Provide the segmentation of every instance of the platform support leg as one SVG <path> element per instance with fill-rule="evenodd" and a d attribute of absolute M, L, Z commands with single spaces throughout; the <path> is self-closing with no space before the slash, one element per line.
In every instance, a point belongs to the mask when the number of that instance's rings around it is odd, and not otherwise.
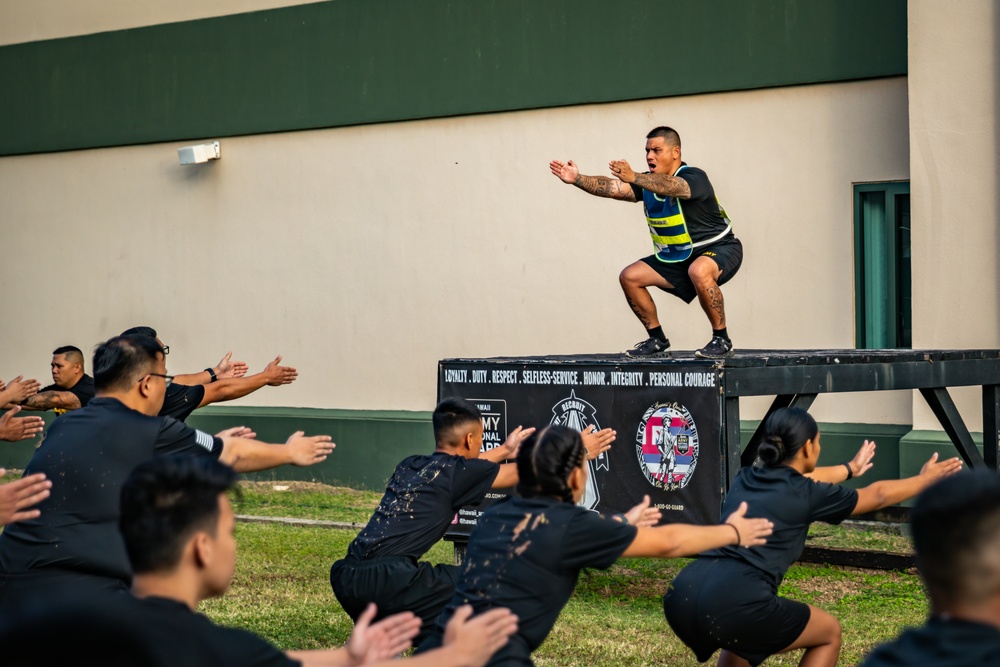
<path fill-rule="evenodd" d="M 986 466 L 992 470 L 998 470 L 1000 465 L 1000 385 L 984 385 L 983 390 L 983 438 L 984 458 Z"/>
<path fill-rule="evenodd" d="M 724 399 L 722 421 L 722 441 L 723 475 L 725 482 L 723 490 L 723 497 L 741 467 L 740 455 L 741 445 L 739 397 L 729 397 Z"/>
<path fill-rule="evenodd" d="M 764 429 L 768 418 L 779 409 L 789 407 L 799 407 L 806 410 L 810 407 L 818 394 L 784 394 L 776 396 L 764 417 L 751 437 L 741 457 L 741 466 L 751 466 L 757 457 L 757 451 L 764 437 Z"/>
<path fill-rule="evenodd" d="M 941 387 L 933 388 L 920 388 L 920 392 L 949 437 L 968 466 L 974 469 L 986 467 L 986 463 L 973 442 L 972 437 L 946 388 Z"/>

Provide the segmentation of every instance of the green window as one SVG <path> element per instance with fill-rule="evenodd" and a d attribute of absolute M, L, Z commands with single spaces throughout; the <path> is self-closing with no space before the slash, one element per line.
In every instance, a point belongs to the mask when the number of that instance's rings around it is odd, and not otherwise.
<path fill-rule="evenodd" d="M 910 220 L 909 182 L 858 183 L 854 185 L 855 296 L 856 308 L 856 348 L 912 348 Z"/>

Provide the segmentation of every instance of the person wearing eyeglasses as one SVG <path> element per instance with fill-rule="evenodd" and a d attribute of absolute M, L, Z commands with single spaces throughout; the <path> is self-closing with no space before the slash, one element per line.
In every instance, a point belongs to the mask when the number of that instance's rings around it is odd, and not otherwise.
<path fill-rule="evenodd" d="M 158 416 L 167 388 L 174 378 L 168 374 L 162 349 L 155 340 L 145 336 L 119 336 L 97 346 L 93 365 L 97 395 L 86 407 L 56 419 L 24 472 L 26 476 L 43 472 L 53 483 L 52 495 L 37 506 L 41 516 L 9 526 L 0 537 L 0 614 L 17 607 L 24 599 L 69 590 L 77 594 L 98 596 L 127 590 L 132 574 L 117 527 L 119 490 L 129 473 L 139 464 L 163 454 L 211 456 L 241 472 L 264 470 L 287 464 L 306 466 L 324 461 L 335 447 L 328 435 L 305 437 L 301 431 L 293 434 L 283 446 L 254 441 L 246 429 L 234 428 L 212 436 L 169 417 Z"/>
<path fill-rule="evenodd" d="M 281 355 L 272 361 L 259 373 L 247 375 L 248 365 L 241 361 L 231 361 L 231 351 L 215 366 L 193 374 L 177 375 L 167 391 L 159 414 L 183 421 L 196 409 L 214 403 L 232 400 L 243 397 L 266 386 L 279 386 L 292 383 L 297 377 L 297 369 L 280 365 Z M 155 339 L 166 356 L 171 348 L 160 339 L 155 329 L 148 326 L 138 326 L 126 330 L 122 335 L 145 335 Z"/>

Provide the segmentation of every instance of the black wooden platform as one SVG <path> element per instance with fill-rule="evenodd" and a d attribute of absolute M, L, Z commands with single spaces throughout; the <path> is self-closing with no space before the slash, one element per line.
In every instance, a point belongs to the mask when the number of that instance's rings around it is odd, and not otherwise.
<path fill-rule="evenodd" d="M 672 358 L 641 361 L 664 366 L 667 371 L 672 364 L 702 365 L 719 371 L 722 406 L 721 448 L 726 457 L 725 470 L 730 482 L 741 466 L 752 464 L 763 435 L 760 425 L 745 447 L 740 446 L 740 419 L 739 398 L 746 396 L 775 396 L 766 416 L 781 407 L 796 406 L 808 408 L 821 393 L 919 390 L 964 460 L 972 468 L 988 467 L 996 470 L 1000 461 L 1000 350 L 844 350 L 739 350 L 730 359 L 706 360 L 695 357 L 692 352 L 675 352 Z M 949 387 L 980 386 L 982 390 L 984 454 L 980 454 L 948 391 Z M 619 354 L 589 354 L 447 360 L 454 362 L 545 364 L 611 364 L 622 366 L 639 362 Z"/>

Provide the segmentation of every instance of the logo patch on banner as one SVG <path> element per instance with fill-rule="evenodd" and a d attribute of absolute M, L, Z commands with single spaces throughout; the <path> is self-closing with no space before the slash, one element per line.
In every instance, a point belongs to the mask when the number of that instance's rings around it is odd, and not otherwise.
<path fill-rule="evenodd" d="M 691 414 L 683 405 L 675 402 L 665 403 L 656 403 L 647 409 L 637 430 L 636 439 L 638 463 L 646 479 L 656 488 L 674 490 L 686 487 L 695 471 L 699 452 L 699 440 L 697 427 Z"/>
<path fill-rule="evenodd" d="M 549 425 L 560 425 L 578 431 L 582 431 L 589 426 L 593 425 L 597 431 L 601 429 L 596 416 L 596 409 L 589 402 L 576 396 L 572 389 L 570 396 L 558 402 L 552 407 L 553 416 Z M 597 459 L 588 462 L 588 478 L 585 492 L 578 505 L 594 512 L 600 501 L 600 496 L 597 479 L 597 471 L 609 471 L 609 462 L 606 453 L 602 453 Z"/>

